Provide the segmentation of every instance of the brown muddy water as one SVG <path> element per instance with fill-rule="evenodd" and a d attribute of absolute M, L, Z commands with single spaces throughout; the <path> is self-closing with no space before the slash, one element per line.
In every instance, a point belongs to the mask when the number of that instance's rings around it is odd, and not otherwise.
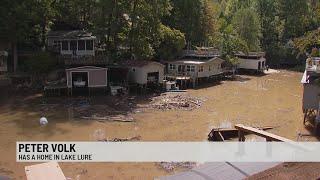
<path fill-rule="evenodd" d="M 295 140 L 299 131 L 306 131 L 303 126 L 303 116 L 301 108 L 302 88 L 300 81 L 302 74 L 283 70 L 277 73 L 261 76 L 242 76 L 234 81 L 224 81 L 218 84 L 210 85 L 194 90 L 188 90 L 189 95 L 207 99 L 200 108 L 192 111 L 174 110 L 169 111 L 147 110 L 143 111 L 135 109 L 148 102 L 144 100 L 136 100 L 129 104 L 127 100 L 111 100 L 111 97 L 90 99 L 93 103 L 108 104 L 112 110 L 130 111 L 136 122 L 102 122 L 91 120 L 76 120 L 70 116 L 70 110 L 66 104 L 70 100 L 66 98 L 54 99 L 44 99 L 41 95 L 25 96 L 17 96 L 9 98 L 2 97 L 0 108 L 0 174 L 18 179 L 25 179 L 24 166 L 32 163 L 15 163 L 16 141 L 95 141 L 97 134 L 106 138 L 122 138 L 140 136 L 142 141 L 205 141 L 211 128 L 219 126 L 230 126 L 237 123 L 258 126 L 277 126 L 270 132 Z M 169 173 L 162 169 L 154 163 L 61 163 L 60 165 L 66 177 L 77 179 L 149 179 L 174 173 Z M 44 127 L 39 127 L 39 118 L 44 115 L 48 118 L 49 124 Z M 46 103 L 45 109 L 41 104 Z"/>

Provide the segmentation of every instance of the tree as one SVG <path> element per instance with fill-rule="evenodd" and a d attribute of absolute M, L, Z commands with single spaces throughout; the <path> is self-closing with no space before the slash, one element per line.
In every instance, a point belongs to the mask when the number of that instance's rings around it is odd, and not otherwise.
<path fill-rule="evenodd" d="M 260 50 L 260 44 L 261 30 L 260 25 L 259 18 L 257 14 L 253 8 L 241 8 L 241 9 L 237 11 L 233 18 L 232 23 L 232 24 L 240 38 L 241 39 L 246 43 L 250 51 L 256 51 Z"/>
<path fill-rule="evenodd" d="M 278 0 L 267 0 L 269 1 L 262 0 L 258 0 L 256 5 L 259 16 L 261 27 L 261 35 L 262 35 L 260 40 L 262 49 L 266 52 L 266 55 L 269 62 L 273 61 L 273 63 L 277 63 L 281 58 L 282 55 L 283 57 L 283 53 L 281 50 L 281 37 L 281 33 L 283 30 L 279 16 L 279 5 Z"/>
<path fill-rule="evenodd" d="M 282 41 L 285 42 L 296 37 L 302 36 L 307 29 L 310 24 L 312 20 L 308 3 L 306 0 L 279 0 L 280 13 L 280 17 L 283 22 L 284 30 L 282 37 Z"/>
<path fill-rule="evenodd" d="M 160 39 L 160 44 L 156 51 L 157 52 L 156 57 L 160 59 L 169 60 L 176 58 L 181 52 L 183 48 L 184 48 L 186 43 L 184 34 L 179 31 L 180 30 L 172 29 L 164 25 L 161 25 L 160 34 L 159 34 L 161 41 Z"/>
<path fill-rule="evenodd" d="M 8 42 L 12 45 L 13 57 L 13 65 L 14 65 L 13 69 L 15 73 L 17 71 L 18 63 L 18 52 L 17 48 L 18 43 L 23 42 L 28 37 L 33 26 L 32 22 L 31 13 L 29 10 L 29 6 L 30 0 L 18 0 L 14 1 L 8 0 L 2 0 L 0 8 L 0 40 L 3 41 Z"/>
<path fill-rule="evenodd" d="M 294 47 L 297 49 L 299 57 L 300 56 L 310 52 L 313 47 L 320 47 L 320 29 L 318 29 L 306 33 L 304 36 L 297 38 L 294 39 Z"/>
<path fill-rule="evenodd" d="M 194 44 L 198 44 L 206 42 L 206 44 L 213 44 L 216 42 L 215 39 L 218 33 L 219 26 L 218 25 L 219 8 L 219 4 L 213 1 L 209 0 L 171 0 L 172 6 L 173 8 L 169 17 L 167 17 L 163 20 L 164 24 L 172 28 L 177 29 L 184 33 L 187 41 Z"/>

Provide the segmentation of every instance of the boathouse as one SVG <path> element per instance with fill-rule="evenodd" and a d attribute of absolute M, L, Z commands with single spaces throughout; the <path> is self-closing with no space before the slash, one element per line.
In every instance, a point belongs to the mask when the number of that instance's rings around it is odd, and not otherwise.
<path fill-rule="evenodd" d="M 255 52 L 243 53 L 241 52 L 236 54 L 236 58 L 237 56 L 239 60 L 239 64 L 238 67 L 239 69 L 250 70 L 254 70 L 258 72 L 263 72 L 266 67 L 266 62 L 265 53 L 263 52 Z"/>
<path fill-rule="evenodd" d="M 130 60 L 126 61 L 123 61 L 119 63 L 122 66 L 128 68 L 128 79 L 129 83 L 131 83 L 141 85 L 149 85 L 160 84 L 163 82 L 164 78 L 164 65 L 158 62 L 145 60 Z"/>
<path fill-rule="evenodd" d="M 95 45 L 96 37 L 92 35 L 92 33 L 80 30 L 75 30 L 71 31 L 50 31 L 47 35 L 47 45 L 49 49 L 58 52 L 62 55 L 81 56 L 95 56 Z"/>
<path fill-rule="evenodd" d="M 90 88 L 106 88 L 108 84 L 107 81 L 108 80 L 107 75 L 107 68 L 98 67 L 92 66 L 84 66 L 80 67 L 66 69 L 67 88 L 69 89 Z"/>
<path fill-rule="evenodd" d="M 218 57 L 214 57 L 212 58 L 193 58 L 183 59 L 175 61 L 170 61 L 166 62 L 167 67 L 166 68 L 166 78 L 179 81 L 184 81 L 185 84 L 186 83 L 193 83 L 193 86 L 195 86 L 199 79 L 207 79 L 222 75 L 224 72 L 222 64 L 226 61 Z M 182 84 L 184 82 L 179 82 Z"/>
<path fill-rule="evenodd" d="M 8 69 L 7 66 L 7 61 L 8 53 L 5 51 L 0 51 L 0 74 L 2 74 L 6 73 Z"/>

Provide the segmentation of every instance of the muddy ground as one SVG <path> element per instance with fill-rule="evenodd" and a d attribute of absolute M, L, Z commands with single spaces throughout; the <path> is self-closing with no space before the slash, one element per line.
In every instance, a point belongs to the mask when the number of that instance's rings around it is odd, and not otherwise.
<path fill-rule="evenodd" d="M 24 166 L 32 163 L 15 163 L 15 141 L 95 141 L 99 138 L 124 138 L 140 136 L 142 141 L 206 141 L 208 134 L 213 127 L 229 126 L 239 123 L 256 126 L 273 126 L 278 127 L 269 131 L 291 139 L 296 140 L 298 132 L 310 133 L 303 125 L 303 116 L 301 106 L 302 94 L 301 73 L 282 70 L 278 73 L 261 76 L 240 75 L 236 80 L 226 80 L 219 83 L 207 84 L 194 90 L 189 90 L 186 95 L 205 99 L 200 108 L 189 110 L 180 109 L 164 110 L 145 108 L 156 94 L 144 97 L 134 96 L 120 98 L 116 97 L 64 98 L 44 98 L 40 94 L 7 96 L 2 93 L 0 109 L 0 174 L 18 179 L 25 179 Z M 171 172 L 167 172 L 154 163 L 61 163 L 60 165 L 66 177 L 74 179 L 149 179 L 174 173 L 180 169 Z M 88 119 L 81 119 L 81 116 L 90 116 L 98 113 L 99 116 L 118 115 L 132 118 L 135 122 L 117 122 Z M 47 116 L 49 123 L 46 127 L 42 127 L 38 124 L 40 116 Z M 79 114 L 76 108 L 89 108 L 91 113 Z M 318 140 L 315 138 L 309 137 L 302 140 Z M 95 110 L 95 106 L 100 108 Z"/>

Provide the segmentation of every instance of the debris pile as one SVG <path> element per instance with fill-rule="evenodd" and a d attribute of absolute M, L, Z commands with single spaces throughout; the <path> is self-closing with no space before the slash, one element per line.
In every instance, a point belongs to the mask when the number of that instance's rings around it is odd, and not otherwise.
<path fill-rule="evenodd" d="M 189 96 L 181 94 L 175 94 L 165 93 L 160 96 L 159 96 L 152 98 L 150 105 L 151 108 L 162 110 L 177 110 L 175 109 L 184 110 L 192 110 L 201 107 L 204 100 L 199 98 Z"/>
<path fill-rule="evenodd" d="M 197 163 L 191 162 L 161 162 L 157 164 L 160 166 L 160 167 L 168 172 L 174 171 L 174 169 L 179 168 L 192 169 L 197 166 Z"/>

